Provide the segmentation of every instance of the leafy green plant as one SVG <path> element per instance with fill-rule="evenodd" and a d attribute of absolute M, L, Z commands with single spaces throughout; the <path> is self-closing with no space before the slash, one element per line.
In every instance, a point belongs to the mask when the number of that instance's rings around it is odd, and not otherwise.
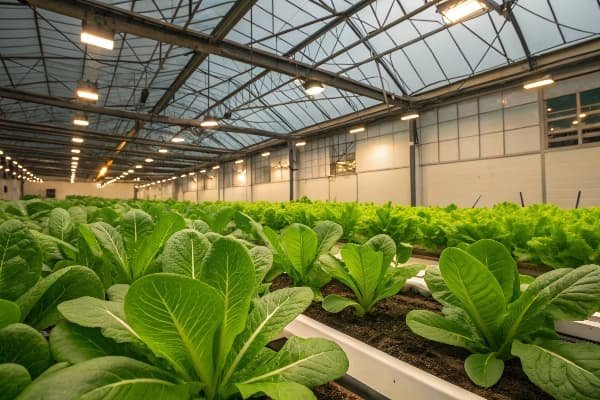
<path fill-rule="evenodd" d="M 85 240 L 91 261 L 98 258 L 98 253 L 110 263 L 106 265 L 112 277 L 111 283 L 129 283 L 149 273 L 159 271 L 160 267 L 154 262 L 157 256 L 170 236 L 185 227 L 185 221 L 180 215 L 173 213 L 163 213 L 155 224 L 149 214 L 137 209 L 129 211 L 122 216 L 120 226 L 116 228 L 108 223 L 99 221 L 88 225 L 89 233 L 87 228 L 80 228 L 81 237 Z"/>
<path fill-rule="evenodd" d="M 348 307 L 353 307 L 359 317 L 372 311 L 376 304 L 382 300 L 398 293 L 404 285 L 407 280 L 425 267 L 421 265 L 414 265 L 403 267 L 397 267 L 391 266 L 396 254 L 396 246 L 393 240 L 387 235 L 377 235 L 363 245 L 347 244 L 340 250 L 343 263 L 330 255 L 321 255 L 321 266 L 331 276 L 345 285 L 353 291 L 355 299 L 348 298 L 338 295 L 329 295 L 324 298 L 322 305 L 326 311 L 336 313 Z"/>
<path fill-rule="evenodd" d="M 322 268 L 319 258 L 322 254 L 327 254 L 342 235 L 342 227 L 332 221 L 323 221 L 316 224 L 314 229 L 302 224 L 292 224 L 283 230 L 279 237 L 268 231 L 264 232 L 269 238 L 271 246 L 275 251 L 274 258 L 274 266 L 282 270 L 290 276 L 296 286 L 307 286 L 316 290 L 329 282 L 331 278 Z"/>
<path fill-rule="evenodd" d="M 592 399 L 600 397 L 600 374 L 596 360 L 600 359 L 600 345 L 562 342 L 554 330 L 554 320 L 583 320 L 600 308 L 600 266 L 588 265 L 573 269 L 561 268 L 539 276 L 521 293 L 519 275 L 514 260 L 504 246 L 492 240 L 481 240 L 463 249 L 449 247 L 441 255 L 439 268 L 427 271 L 426 282 L 434 298 L 443 304 L 443 315 L 429 311 L 417 310 L 409 312 L 406 322 L 412 331 L 428 339 L 464 348 L 473 353 L 465 361 L 465 369 L 472 382 L 484 387 L 492 386 L 502 377 L 505 361 L 514 356 L 519 357 L 524 371 L 535 384 L 558 399 Z"/>
<path fill-rule="evenodd" d="M 19 400 L 40 399 L 68 399 L 90 398 L 115 399 L 122 398 L 135 399 L 160 394 L 161 399 L 223 399 L 248 398 L 262 393 L 273 399 L 315 399 L 309 388 L 328 382 L 344 374 L 349 364 L 342 350 L 334 343 L 321 339 L 290 338 L 279 352 L 265 347 L 285 326 L 310 305 L 313 295 L 309 288 L 280 289 L 257 299 L 257 268 L 253 265 L 253 254 L 235 239 L 219 237 L 212 244 L 198 232 L 182 231 L 181 235 L 172 237 L 167 246 L 181 249 L 186 255 L 176 260 L 164 260 L 163 268 L 172 272 L 147 275 L 135 281 L 131 286 L 121 285 L 109 289 L 109 301 L 85 297 L 62 303 L 58 308 L 67 321 L 52 332 L 50 339 L 52 354 L 75 364 L 36 380 L 21 393 Z"/>

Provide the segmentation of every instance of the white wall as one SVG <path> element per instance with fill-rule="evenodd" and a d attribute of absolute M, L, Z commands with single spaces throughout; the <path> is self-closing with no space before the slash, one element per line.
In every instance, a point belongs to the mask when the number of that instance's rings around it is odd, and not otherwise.
<path fill-rule="evenodd" d="M 271 201 L 275 202 L 288 201 L 289 199 L 289 182 L 274 182 L 276 183 L 257 184 L 251 186 L 252 193 L 252 197 L 251 197 L 253 201 Z"/>
<path fill-rule="evenodd" d="M 24 182 L 24 194 L 29 195 L 46 196 L 46 189 L 55 189 L 57 199 L 63 199 L 67 196 L 75 195 L 84 196 L 93 196 L 106 198 L 125 199 L 132 199 L 134 194 L 134 183 L 115 183 L 108 185 L 101 189 L 97 189 L 95 182 L 79 182 L 71 183 L 67 181 L 48 181 L 46 180 L 42 183 L 34 183 Z"/>
<path fill-rule="evenodd" d="M 19 180 L 7 179 L 0 179 L 0 199 L 5 200 L 16 200 L 20 199 L 22 194 L 21 191 L 21 183 Z M 4 191 L 6 187 L 6 192 Z"/>
<path fill-rule="evenodd" d="M 481 198 L 477 204 L 478 207 L 491 206 L 497 203 L 507 201 L 519 203 L 519 191 L 523 192 L 525 204 L 542 203 L 541 162 L 540 154 L 531 155 L 506 158 L 501 158 L 425 166 L 421 170 L 421 204 L 428 206 L 445 206 L 452 203 L 462 207 L 471 207 L 481 194 Z"/>
<path fill-rule="evenodd" d="M 578 189 L 582 191 L 580 207 L 600 205 L 600 147 L 585 148 L 556 151 L 550 151 L 545 154 L 546 166 L 546 178 L 547 202 L 568 208 L 575 206 Z"/>

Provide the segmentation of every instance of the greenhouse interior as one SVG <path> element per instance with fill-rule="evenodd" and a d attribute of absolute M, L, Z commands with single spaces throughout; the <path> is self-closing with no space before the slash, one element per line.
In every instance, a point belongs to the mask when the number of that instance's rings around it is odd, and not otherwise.
<path fill-rule="evenodd" d="M 1 0 L 0 11 L 0 400 L 600 400 L 600 0 Z"/>

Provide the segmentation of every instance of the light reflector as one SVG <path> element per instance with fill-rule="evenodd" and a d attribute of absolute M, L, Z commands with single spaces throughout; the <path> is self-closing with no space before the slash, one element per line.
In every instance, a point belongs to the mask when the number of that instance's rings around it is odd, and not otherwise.
<path fill-rule="evenodd" d="M 405 121 L 408 120 L 419 118 L 419 114 L 415 112 L 411 112 L 406 114 L 405 114 L 401 116 L 401 120 Z"/>
<path fill-rule="evenodd" d="M 218 126 L 218 119 L 214 118 L 216 117 L 207 116 L 200 122 L 201 127 L 206 128 L 214 127 Z"/>

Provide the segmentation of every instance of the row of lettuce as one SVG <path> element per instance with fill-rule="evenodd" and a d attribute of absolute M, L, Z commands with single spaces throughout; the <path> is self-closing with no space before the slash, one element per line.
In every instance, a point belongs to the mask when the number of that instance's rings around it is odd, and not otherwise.
<path fill-rule="evenodd" d="M 0 226 L 0 388 L 0 399 L 135 399 L 145 397 L 171 399 L 220 399 L 247 398 L 263 394 L 274 399 L 314 399 L 310 388 L 344 375 L 349 364 L 339 346 L 326 340 L 291 338 L 278 353 L 265 346 L 314 301 L 330 312 L 339 312 L 349 307 L 360 317 L 374 310 L 378 302 L 400 292 L 408 279 L 426 267 L 421 265 L 403 266 L 411 254 L 411 246 L 386 234 L 376 234 L 358 243 L 339 244 L 344 237 L 343 225 L 328 220 L 296 222 L 275 230 L 234 206 L 177 204 L 148 202 L 107 202 L 85 199 L 51 202 L 35 200 L 4 204 L 5 221 Z M 584 320 L 600 308 L 600 266 L 590 264 L 573 268 L 559 268 L 535 278 L 519 275 L 514 257 L 501 241 L 482 239 L 462 242 L 441 252 L 439 267 L 427 267 L 425 279 L 432 296 L 443 305 L 443 313 L 412 310 L 405 320 L 411 331 L 428 339 L 467 349 L 471 354 L 465 361 L 465 369 L 474 384 L 490 388 L 502 377 L 505 361 L 517 356 L 530 380 L 557 399 L 600 399 L 600 345 L 563 342 L 554 329 L 554 320 Z M 333 295 L 322 298 L 319 290 L 334 278 L 354 292 L 352 297 Z M 271 282 L 283 273 L 290 277 L 293 287 L 271 291 Z"/>
<path fill-rule="evenodd" d="M 113 219 L 125 209 L 132 207 L 142 209 L 155 217 L 166 209 L 177 212 L 187 218 L 206 220 L 220 232 L 232 226 L 227 223 L 234 217 L 229 208 L 243 212 L 262 224 L 278 231 L 293 223 L 300 223 L 312 227 L 317 221 L 328 220 L 341 224 L 343 231 L 343 240 L 360 243 L 377 234 L 387 234 L 397 242 L 407 242 L 420 249 L 437 252 L 446 248 L 487 238 L 492 238 L 504 244 L 518 261 L 544 265 L 554 268 L 573 267 L 590 263 L 600 264 L 600 207 L 566 210 L 550 205 L 536 205 L 525 207 L 505 203 L 489 208 L 466 209 L 453 206 L 443 208 L 435 207 L 416 207 L 347 203 L 313 202 L 308 200 L 280 203 L 254 202 L 220 203 L 204 203 L 143 201 L 135 200 L 126 202 L 111 200 L 74 197 L 60 203 L 60 207 L 68 208 L 74 205 L 101 208 L 106 215 L 99 218 Z M 30 215 L 29 210 L 32 206 L 17 201 L 4 208 L 8 218 Z"/>

